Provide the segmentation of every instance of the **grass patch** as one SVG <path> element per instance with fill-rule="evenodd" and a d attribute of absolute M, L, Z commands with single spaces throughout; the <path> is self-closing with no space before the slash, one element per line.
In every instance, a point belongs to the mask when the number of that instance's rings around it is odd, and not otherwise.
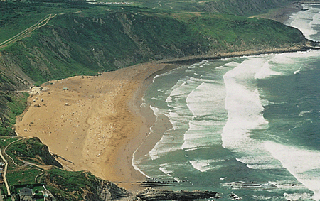
<path fill-rule="evenodd" d="M 15 130 L 14 132 L 13 126 L 16 122 L 16 116 L 21 115 L 27 106 L 27 103 L 28 93 L 18 93 L 20 94 L 12 93 L 0 93 L 0 102 L 4 105 L 0 106 L 0 111 L 2 111 L 2 114 L 0 114 L 0 136 L 4 136 L 15 135 Z"/>
<path fill-rule="evenodd" d="M 37 184 L 36 183 L 35 178 L 39 175 L 43 173 L 43 170 L 40 169 L 32 166 L 26 166 L 22 168 L 17 168 L 10 170 L 8 170 L 7 175 L 7 180 L 10 186 L 17 185 Z"/>
<path fill-rule="evenodd" d="M 27 161 L 33 163 L 43 165 L 54 165 L 58 167 L 62 168 L 62 165 L 57 162 L 53 156 L 49 153 L 48 148 L 46 145 L 42 144 L 40 140 L 37 138 L 25 138 L 21 140 L 8 147 L 6 151 L 12 158 L 17 157 L 21 160 Z"/>
<path fill-rule="evenodd" d="M 49 190 L 55 197 L 59 199 L 72 200 L 100 200 L 99 195 L 102 187 L 108 190 L 111 194 L 111 200 L 127 195 L 127 192 L 123 189 L 110 182 L 104 181 L 95 177 L 95 176 L 88 172 L 81 171 L 71 172 L 55 168 L 49 170 L 43 178 L 46 182 Z"/>
<path fill-rule="evenodd" d="M 11 143 L 19 139 L 20 138 L 12 137 L 0 137 L 0 145 L 1 149 L 3 149 Z"/>

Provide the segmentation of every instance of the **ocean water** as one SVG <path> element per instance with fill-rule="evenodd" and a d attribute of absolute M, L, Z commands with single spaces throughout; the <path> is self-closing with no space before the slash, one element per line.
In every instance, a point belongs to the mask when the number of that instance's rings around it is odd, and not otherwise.
<path fill-rule="evenodd" d="M 230 200 L 230 194 L 234 193 L 244 200 L 320 200 L 320 51 L 313 50 L 304 52 L 251 56 L 210 61 L 204 61 L 188 66 L 181 67 L 155 77 L 144 98 L 145 102 L 142 107 L 150 107 L 159 119 L 163 114 L 168 117 L 173 127 L 165 132 L 160 140 L 149 153 L 142 157 L 138 158 L 134 156 L 133 165 L 150 178 L 154 178 L 163 181 L 178 181 L 172 185 L 163 188 L 177 190 L 207 190 L 220 192 L 221 200 Z M 307 38 L 320 41 L 320 6 L 314 5 L 307 5 L 308 10 L 293 14 L 286 24 L 299 28 Z M 149 134 L 153 135 L 156 128 L 152 127 Z"/>

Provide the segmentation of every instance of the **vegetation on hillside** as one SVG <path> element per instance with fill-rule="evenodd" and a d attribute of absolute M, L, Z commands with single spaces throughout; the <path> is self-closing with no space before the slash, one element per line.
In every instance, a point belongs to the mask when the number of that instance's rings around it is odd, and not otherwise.
<path fill-rule="evenodd" d="M 88 172 L 82 171 L 71 172 L 69 171 L 60 169 L 61 166 L 48 151 L 48 148 L 37 138 L 18 138 L 20 137 L 10 138 L 2 137 L 0 140 L 0 148 L 8 163 L 7 180 L 10 186 L 10 190 L 14 197 L 20 192 L 17 188 L 24 186 L 31 188 L 36 185 L 45 186 L 53 195 L 58 200 L 89 200 L 94 201 L 111 200 L 128 195 L 128 192 L 112 183 L 98 178 Z M 6 188 L 1 186 L 2 196 L 7 194 Z M 4 200 L 12 200 L 7 195 Z"/>
<path fill-rule="evenodd" d="M 303 34 L 298 30 L 294 28 L 285 26 L 281 23 L 272 21 L 267 19 L 263 19 L 240 17 L 203 14 L 201 17 L 195 17 L 188 19 L 187 23 L 196 31 L 200 33 L 210 41 L 210 49 L 213 50 L 213 49 L 226 52 L 227 51 L 231 52 L 235 51 L 252 50 L 265 49 L 279 47 L 286 47 L 299 44 L 299 43 L 303 44 L 305 41 Z"/>
<path fill-rule="evenodd" d="M 40 180 L 48 185 L 48 188 L 53 195 L 59 200 L 90 200 L 94 201 L 105 200 L 111 200 L 128 195 L 127 191 L 121 188 L 110 182 L 99 179 L 90 173 L 82 171 L 71 172 L 63 170 L 56 168 L 54 168 L 47 171 L 43 175 Z"/>
<path fill-rule="evenodd" d="M 90 6 L 78 12 L 71 12 L 60 14 L 49 21 L 48 25 L 34 31 L 31 36 L 13 44 L 2 50 L 3 57 L 12 62 L 5 64 L 18 66 L 30 79 L 39 84 L 52 79 L 60 79 L 70 76 L 85 74 L 93 74 L 100 71 L 109 71 L 150 60 L 181 57 L 193 55 L 205 54 L 209 52 L 222 52 L 244 50 L 260 48 L 270 48 L 295 45 L 305 42 L 302 34 L 296 29 L 290 28 L 271 20 L 241 17 L 228 15 L 200 13 L 196 14 L 164 12 L 142 9 L 136 7 L 124 6 L 122 10 L 117 6 Z"/>
<path fill-rule="evenodd" d="M 26 107 L 27 103 L 28 94 L 26 93 L 1 92 L 0 90 L 0 136 L 16 135 L 13 126 L 16 122 L 16 116 L 22 114 Z"/>
<path fill-rule="evenodd" d="M 198 0 L 160 0 L 162 1 L 156 0 L 131 0 L 139 5 L 145 6 L 149 8 L 156 9 L 168 10 L 177 11 L 200 12 L 204 12 L 219 13 L 235 15 L 242 16 L 248 16 L 263 12 L 273 8 L 277 8 L 291 2 L 296 0 L 267 0 L 269 1 L 261 0 L 208 0 L 204 1 Z M 105 0 L 103 1 L 114 2 L 114 0 Z"/>
<path fill-rule="evenodd" d="M 36 138 L 30 138 L 28 139 L 24 139 L 20 140 L 13 145 L 15 146 L 9 146 L 7 149 L 7 154 L 8 154 L 13 158 L 18 157 L 20 162 L 21 161 L 25 161 L 37 164 L 53 165 L 62 168 L 62 165 L 56 161 L 54 157 L 49 153 L 48 148 L 47 146 L 41 143 L 40 139 Z"/>

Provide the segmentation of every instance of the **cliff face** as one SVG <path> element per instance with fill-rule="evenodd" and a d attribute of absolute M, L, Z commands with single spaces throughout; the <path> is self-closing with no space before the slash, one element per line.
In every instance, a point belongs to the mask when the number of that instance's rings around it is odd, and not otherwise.
<path fill-rule="evenodd" d="M 1 52 L 0 61 L 0 65 L 3 70 L 4 75 L 15 81 L 14 86 L 17 88 L 32 84 L 36 81 L 40 83 L 52 79 L 60 79 L 71 75 L 82 74 L 92 74 L 99 71 L 109 71 L 153 59 L 158 59 L 180 57 L 193 54 L 199 54 L 203 53 L 207 50 L 206 41 L 200 34 L 195 33 L 185 24 L 171 18 L 167 18 L 130 13 L 108 13 L 91 17 L 85 17 L 75 14 L 66 14 L 58 16 L 53 20 L 52 24 L 42 28 L 32 33 L 32 36 L 16 43 Z"/>
<path fill-rule="evenodd" d="M 146 61 L 181 57 L 204 54 L 214 51 L 231 51 L 251 49 L 253 46 L 274 47 L 281 45 L 288 45 L 297 44 L 304 41 L 302 34 L 297 30 L 290 29 L 281 24 L 266 20 L 258 20 L 242 18 L 215 16 L 183 16 L 183 14 L 173 17 L 168 14 L 145 14 L 129 11 L 131 12 L 104 12 L 90 16 L 78 13 L 61 14 L 52 19 L 49 24 L 35 31 L 28 37 L 13 44 L 0 51 L 0 79 L 7 79 L 11 82 L 2 82 L 0 90 L 8 90 L 24 88 L 33 84 L 39 84 L 52 79 L 60 79 L 78 74 L 93 74 L 100 71 L 109 71 Z M 221 4 L 222 7 L 231 7 L 226 4 Z M 236 5 L 241 0 L 234 0 Z"/>

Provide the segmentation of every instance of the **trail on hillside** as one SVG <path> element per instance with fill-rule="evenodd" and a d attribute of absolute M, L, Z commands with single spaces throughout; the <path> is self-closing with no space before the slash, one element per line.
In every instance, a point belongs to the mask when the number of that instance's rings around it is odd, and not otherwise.
<path fill-rule="evenodd" d="M 11 44 L 16 42 L 17 41 L 27 37 L 35 30 L 40 28 L 44 26 L 53 18 L 58 14 L 49 14 L 44 18 L 36 23 L 30 27 L 21 32 L 7 40 L 1 43 L 0 44 L 0 49 L 5 47 Z"/>

